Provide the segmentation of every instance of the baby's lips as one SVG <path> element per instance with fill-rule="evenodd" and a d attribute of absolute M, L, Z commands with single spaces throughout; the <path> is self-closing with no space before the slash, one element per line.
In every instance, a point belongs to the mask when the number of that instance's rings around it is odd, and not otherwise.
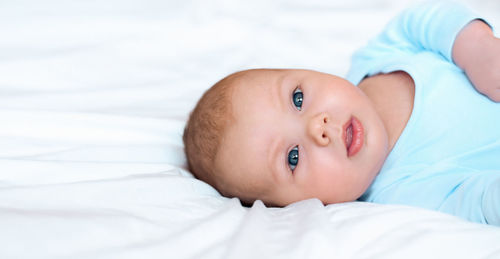
<path fill-rule="evenodd" d="M 352 142 L 348 150 L 348 156 L 350 157 L 355 155 L 359 152 L 363 145 L 364 141 L 364 130 L 363 126 L 360 121 L 356 118 L 352 116 Z"/>
<path fill-rule="evenodd" d="M 352 142 L 352 116 L 343 126 L 342 139 L 344 142 L 347 154 L 349 151 L 349 147 L 351 146 Z"/>

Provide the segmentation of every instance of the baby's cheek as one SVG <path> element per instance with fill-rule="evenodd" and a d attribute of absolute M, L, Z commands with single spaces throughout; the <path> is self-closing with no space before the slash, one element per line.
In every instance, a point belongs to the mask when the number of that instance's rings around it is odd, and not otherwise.
<path fill-rule="evenodd" d="M 329 153 L 324 153 L 322 154 L 317 154 L 311 164 L 311 171 L 315 173 L 313 174 L 314 178 L 321 183 L 325 183 L 332 184 L 337 182 L 342 181 L 345 174 L 344 172 L 350 169 L 346 168 L 345 162 L 340 159 L 336 158 L 335 154 Z"/>
<path fill-rule="evenodd" d="M 313 151 L 313 159 L 315 163 L 316 164 L 322 166 L 319 168 L 322 168 L 332 170 L 338 170 L 344 167 L 346 162 L 346 158 L 339 154 L 338 150 L 336 150 L 330 147 L 325 147 L 327 148 L 320 148 L 316 150 Z"/>

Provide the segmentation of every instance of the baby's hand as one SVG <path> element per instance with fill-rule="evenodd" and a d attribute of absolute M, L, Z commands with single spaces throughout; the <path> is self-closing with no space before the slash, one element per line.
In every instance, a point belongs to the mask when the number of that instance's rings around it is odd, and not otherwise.
<path fill-rule="evenodd" d="M 482 49 L 482 53 L 477 56 L 473 64 L 466 68 L 465 71 L 470 80 L 477 90 L 487 96 L 492 100 L 496 102 L 500 102 L 500 39 L 493 37 Z"/>
<path fill-rule="evenodd" d="M 500 102 L 500 39 L 494 37 L 489 26 L 482 21 L 476 20 L 467 25 L 459 34 L 456 39 L 453 49 L 453 58 L 456 64 L 463 69 L 470 80 L 477 90 L 491 99 L 496 102 Z"/>

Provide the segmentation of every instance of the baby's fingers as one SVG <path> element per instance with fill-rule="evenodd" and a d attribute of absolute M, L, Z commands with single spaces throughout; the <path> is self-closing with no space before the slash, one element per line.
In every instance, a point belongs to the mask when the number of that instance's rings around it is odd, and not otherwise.
<path fill-rule="evenodd" d="M 481 74 L 477 76 L 478 77 L 478 84 L 475 86 L 477 90 L 488 97 L 495 102 L 500 102 L 500 55 L 497 55 L 496 58 L 492 58 L 487 62 L 485 67 L 482 69 Z"/>
<path fill-rule="evenodd" d="M 495 102 L 500 102 L 500 39 L 496 38 L 489 42 L 483 50 L 485 52 L 481 55 L 477 56 L 475 60 L 477 63 L 473 64 L 466 72 L 469 78 L 477 90 L 481 93 L 485 95 Z"/>
<path fill-rule="evenodd" d="M 495 102 L 500 102 L 500 87 L 496 87 L 498 88 L 489 89 L 483 93 L 487 96 L 492 100 Z"/>

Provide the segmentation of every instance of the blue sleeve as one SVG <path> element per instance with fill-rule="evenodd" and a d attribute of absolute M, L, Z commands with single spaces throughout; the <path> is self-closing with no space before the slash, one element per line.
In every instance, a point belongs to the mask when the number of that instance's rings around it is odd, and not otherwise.
<path fill-rule="evenodd" d="M 482 199 L 482 209 L 486 223 L 494 225 L 500 226 L 500 177 L 497 177 L 497 179 L 490 181 L 488 186 L 484 192 Z"/>
<path fill-rule="evenodd" d="M 375 70 L 385 63 L 389 62 L 398 58 L 424 51 L 431 51 L 437 53 L 450 62 L 452 62 L 452 49 L 455 38 L 462 28 L 470 22 L 478 17 L 468 9 L 459 4 L 451 2 L 433 2 L 419 5 L 406 10 L 396 17 L 392 19 L 382 32 L 368 43 L 368 45 L 355 52 L 352 58 L 351 67 L 346 78 L 352 83 L 356 85 L 367 75 L 371 75 L 380 72 Z"/>

